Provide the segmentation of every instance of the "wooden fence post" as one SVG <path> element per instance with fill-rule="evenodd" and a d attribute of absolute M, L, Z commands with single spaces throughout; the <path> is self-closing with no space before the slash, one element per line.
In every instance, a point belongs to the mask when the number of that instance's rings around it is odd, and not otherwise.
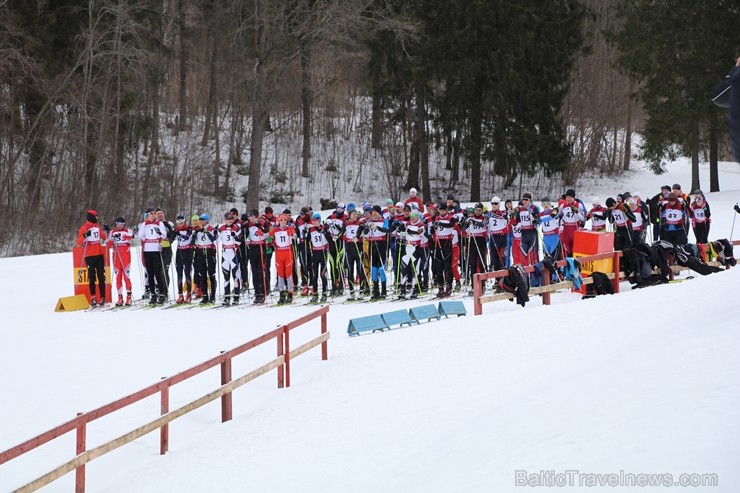
<path fill-rule="evenodd" d="M 481 273 L 475 273 L 473 276 L 473 280 L 474 298 L 473 302 L 474 306 L 474 316 L 482 315 L 482 303 L 480 302 L 480 298 L 482 294 L 481 283 Z"/>
<path fill-rule="evenodd" d="M 551 273 L 548 268 L 543 266 L 542 271 L 542 286 L 546 286 L 550 285 L 550 281 Z M 542 301 L 543 305 L 550 305 L 551 301 L 551 291 L 546 291 L 542 293 Z"/>
<path fill-rule="evenodd" d="M 621 269 L 620 262 L 620 251 L 615 251 L 614 253 L 613 266 L 614 270 L 613 289 L 615 294 L 619 294 L 620 282 L 620 273 Z"/>
<path fill-rule="evenodd" d="M 285 373 L 285 365 L 281 364 L 277 369 L 277 378 L 278 388 L 280 389 L 285 387 L 284 375 Z M 284 335 L 282 330 L 276 338 L 277 342 L 277 356 L 279 357 L 284 355 Z"/>
<path fill-rule="evenodd" d="M 164 455 L 168 452 L 169 438 L 169 424 L 164 424 L 160 430 L 160 455 Z M 161 404 L 160 407 L 160 414 L 163 415 L 169 412 L 169 383 L 165 383 L 162 387 L 160 393 Z M 161 380 L 166 380 L 167 377 L 162 377 Z"/>
<path fill-rule="evenodd" d="M 221 397 L 222 417 L 222 423 L 232 419 L 232 393 L 230 392 L 225 394 Z M 231 358 L 226 358 L 221 364 L 221 385 L 223 386 L 232 381 L 232 362 Z M 226 351 L 222 351 L 223 354 Z"/>
<path fill-rule="evenodd" d="M 82 421 L 77 427 L 76 444 L 76 455 L 82 454 L 86 449 L 86 422 Z M 75 475 L 75 493 L 85 493 L 85 466 L 84 464 L 76 468 Z M 77 417 L 84 413 L 78 412 Z"/>
<path fill-rule="evenodd" d="M 290 333 L 289 329 L 287 325 L 283 325 L 284 343 L 285 377 L 285 387 L 290 387 L 291 380 L 290 365 Z"/>
<path fill-rule="evenodd" d="M 328 329 L 327 324 L 327 314 L 325 311 L 321 316 L 321 333 L 322 335 L 326 333 Z M 324 341 L 321 346 L 322 348 L 322 360 L 328 360 L 328 341 Z"/>

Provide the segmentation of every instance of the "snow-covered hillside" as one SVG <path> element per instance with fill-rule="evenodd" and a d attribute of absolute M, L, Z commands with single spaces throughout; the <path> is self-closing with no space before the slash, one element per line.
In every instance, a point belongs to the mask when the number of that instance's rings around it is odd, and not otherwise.
<path fill-rule="evenodd" d="M 293 361 L 292 388 L 276 390 L 274 372 L 247 385 L 234 393 L 234 420 L 221 425 L 219 403 L 211 404 L 171 424 L 169 454 L 160 457 L 155 433 L 87 465 L 88 491 L 94 492 L 383 491 L 443 492 L 514 491 L 517 471 L 548 474 L 576 470 L 581 473 L 674 474 L 716 474 L 719 486 L 695 488 L 703 492 L 735 492 L 740 488 L 737 460 L 740 455 L 740 336 L 736 315 L 740 268 L 718 274 L 634 291 L 624 282 L 622 294 L 583 301 L 577 295 L 563 292 L 553 296 L 553 306 L 541 306 L 539 297 L 523 308 L 505 301 L 484 305 L 484 316 L 473 318 L 470 300 L 466 317 L 353 338 L 346 337 L 347 322 L 351 317 L 413 306 L 420 302 L 331 306 L 329 360 L 322 363 L 317 349 Z M 4 395 L 0 413 L 0 451 L 53 426 L 239 345 L 313 309 L 303 306 L 271 309 L 171 310 L 53 313 L 56 298 L 72 293 L 71 254 L 0 259 L 0 292 L 5 318 L 0 331 L 0 387 Z M 9 491 L 73 457 L 75 437 L 71 434 L 0 467 L 0 491 Z M 160 402 L 155 398 L 95 422 L 87 429 L 89 449 L 158 416 Z M 731 206 L 740 199 L 740 167 L 727 163 L 720 176 L 726 191 L 708 196 L 713 212 L 712 239 L 729 237 L 736 215 Z M 676 164 L 661 178 L 635 171 L 619 183 L 595 183 L 582 191 L 585 198 L 630 190 L 652 196 L 663 183 L 689 183 L 687 167 Z M 219 379 L 217 369 L 172 389 L 171 409 L 215 389 Z M 273 345 L 235 361 L 234 376 L 241 375 L 274 357 Z M 577 476 L 564 491 L 662 491 L 666 488 L 580 487 Z M 318 323 L 297 329 L 293 345 L 318 335 Z M 72 473 L 43 491 L 73 491 Z"/>

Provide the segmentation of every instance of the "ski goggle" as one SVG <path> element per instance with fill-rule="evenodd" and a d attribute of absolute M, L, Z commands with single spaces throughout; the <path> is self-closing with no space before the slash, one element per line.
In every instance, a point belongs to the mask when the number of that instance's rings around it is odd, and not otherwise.
<path fill-rule="evenodd" d="M 185 220 L 184 219 L 178 219 L 175 221 L 179 224 L 181 224 L 185 223 Z"/>
<path fill-rule="evenodd" d="M 124 226 L 125 224 L 125 222 L 116 222 L 115 224 L 118 226 Z"/>

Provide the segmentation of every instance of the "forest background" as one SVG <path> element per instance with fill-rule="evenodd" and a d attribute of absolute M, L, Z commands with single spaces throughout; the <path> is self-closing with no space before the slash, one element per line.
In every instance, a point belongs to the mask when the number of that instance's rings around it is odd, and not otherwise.
<path fill-rule="evenodd" d="M 97 209 L 105 222 L 122 214 L 134 225 L 145 207 L 162 206 L 169 214 L 218 211 L 235 205 L 241 211 L 270 204 L 296 208 L 332 200 L 402 198 L 413 185 L 428 201 L 453 193 L 462 200 L 487 200 L 491 191 L 511 198 L 525 190 L 556 195 L 586 176 L 612 175 L 629 169 L 635 157 L 660 174 L 665 162 L 688 155 L 692 168 L 691 192 L 699 187 L 699 163 L 708 163 L 711 171 L 707 192 L 721 189 L 717 161 L 730 159 L 725 112 L 709 103 L 709 96 L 740 54 L 740 8 L 736 1 L 648 0 L 151 0 L 0 0 L 0 202 L 4 215 L 0 236 L 0 256 L 67 251 L 87 208 Z"/>

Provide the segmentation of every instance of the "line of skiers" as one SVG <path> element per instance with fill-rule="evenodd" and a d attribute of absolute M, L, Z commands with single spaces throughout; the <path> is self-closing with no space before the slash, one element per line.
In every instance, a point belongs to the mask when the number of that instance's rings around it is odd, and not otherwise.
<path fill-rule="evenodd" d="M 110 247 L 118 297 L 116 305 L 132 304 L 130 269 L 134 236 L 141 240 L 145 295 L 153 303 L 164 303 L 167 297 L 174 248 L 178 303 L 189 303 L 193 294 L 204 303 L 215 303 L 217 282 L 216 271 L 220 263 L 225 304 L 238 303 L 240 294 L 252 286 L 255 303 L 263 303 L 271 289 L 273 256 L 280 303 L 290 303 L 297 288 L 314 303 L 348 291 L 350 299 L 367 296 L 377 300 L 388 296 L 387 268 L 391 271 L 397 297 L 416 297 L 429 289 L 430 280 L 440 298 L 448 296 L 476 273 L 502 269 L 514 264 L 530 265 L 539 261 L 540 253 L 557 259 L 572 256 L 575 232 L 589 224 L 592 231 L 615 230 L 615 249 L 624 249 L 645 241 L 649 229 L 654 241 L 661 237 L 675 244 L 686 244 L 689 223 L 699 243 L 707 243 L 711 213 L 701 190 L 690 201 L 677 183 L 644 202 L 639 193 L 625 193 L 606 199 L 605 208 L 595 196 L 589 210 L 570 188 L 555 202 L 546 197 L 536 206 L 531 193 L 524 193 L 518 202 L 492 197 L 489 208 L 480 203 L 464 210 L 451 194 L 444 202 L 424 204 L 414 188 L 403 203 L 388 199 L 383 207 L 366 202 L 359 206 L 340 203 L 325 219 L 306 206 L 294 218 L 287 209 L 277 216 L 269 205 L 261 215 L 256 209 L 240 216 L 236 208 L 224 214 L 222 224 L 212 225 L 208 214 L 177 216 L 175 224 L 165 219 L 163 209 L 146 209 L 144 222 L 131 230 L 120 216 L 112 229 L 98 224 L 96 211 L 88 211 L 88 220 L 79 231 L 78 245 L 84 245 L 93 300 L 104 303 L 103 248 Z M 96 299 L 95 282 L 101 295 Z"/>

